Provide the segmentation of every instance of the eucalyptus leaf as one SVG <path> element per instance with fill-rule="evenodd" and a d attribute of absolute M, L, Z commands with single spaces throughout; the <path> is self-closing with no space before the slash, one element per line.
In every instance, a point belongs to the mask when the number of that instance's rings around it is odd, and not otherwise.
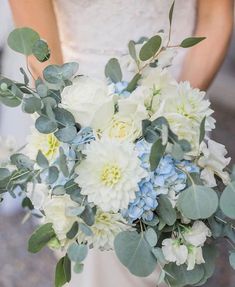
<path fill-rule="evenodd" d="M 59 167 L 64 176 L 67 177 L 69 176 L 69 170 L 67 164 L 67 160 L 66 156 L 62 147 L 60 147 L 59 150 L 59 163 L 58 161 Z"/>
<path fill-rule="evenodd" d="M 143 234 L 140 234 L 135 231 L 125 231 L 118 234 L 115 239 L 114 244 L 115 251 L 117 256 L 123 265 L 127 267 L 131 273 L 137 276 L 141 277 L 145 277 L 151 274 L 155 270 L 157 263 L 157 261 L 151 251 L 151 247 Z"/>
<path fill-rule="evenodd" d="M 38 61 L 43 62 L 47 61 L 50 57 L 50 51 L 48 45 L 44 40 L 40 39 L 39 39 L 33 43 L 32 52 L 34 56 L 35 56 Z"/>
<path fill-rule="evenodd" d="M 157 53 L 160 48 L 162 43 L 162 39 L 159 35 L 155 35 L 146 42 L 142 47 L 140 51 L 139 56 L 140 60 L 145 61 L 146 61 L 153 57 Z"/>
<path fill-rule="evenodd" d="M 137 73 L 132 79 L 129 83 L 126 89 L 126 91 L 131 92 L 135 90 L 137 86 L 139 79 L 140 81 L 141 75 L 142 74 Z"/>
<path fill-rule="evenodd" d="M 68 126 L 57 130 L 54 134 L 58 140 L 62 142 L 67 143 L 71 142 L 76 136 L 77 134 L 77 130 L 75 126 Z"/>
<path fill-rule="evenodd" d="M 16 166 L 19 169 L 25 168 L 26 169 L 33 169 L 34 164 L 34 160 L 33 162 L 29 157 L 25 155 L 20 153 L 16 153 L 16 154 L 11 155 L 10 159 L 12 164 Z"/>
<path fill-rule="evenodd" d="M 158 203 L 157 212 L 161 218 L 161 220 L 167 224 L 167 225 L 172 226 L 175 222 L 177 218 L 176 212 L 167 196 L 165 195 L 160 195 L 158 198 Z"/>
<path fill-rule="evenodd" d="M 87 236 L 92 236 L 93 234 L 93 233 L 90 227 L 87 226 L 87 225 L 83 223 L 79 223 L 79 230 Z"/>
<path fill-rule="evenodd" d="M 82 273 L 84 268 L 84 264 L 80 263 L 81 262 L 76 262 L 74 266 L 73 271 L 78 274 Z"/>
<path fill-rule="evenodd" d="M 52 184 L 58 179 L 59 175 L 59 171 L 57 167 L 55 166 L 50 166 L 46 171 L 46 183 L 48 184 Z"/>
<path fill-rule="evenodd" d="M 52 194 L 58 196 L 65 195 L 66 192 L 64 187 L 62 185 L 58 185 L 54 187 L 52 191 Z"/>
<path fill-rule="evenodd" d="M 136 61 L 138 61 L 136 52 L 136 48 L 135 45 L 136 45 L 134 41 L 132 39 L 128 44 L 129 53 L 132 58 Z"/>
<path fill-rule="evenodd" d="M 70 230 L 67 232 L 66 236 L 68 239 L 72 239 L 77 235 L 79 228 L 78 222 L 76 221 L 75 221 L 72 226 Z"/>
<path fill-rule="evenodd" d="M 230 252 L 229 259 L 229 261 L 231 266 L 235 271 L 235 252 L 233 251 L 234 252 Z"/>
<path fill-rule="evenodd" d="M 54 237 L 55 237 L 55 233 L 52 227 L 52 223 L 48 223 L 39 227 L 31 236 L 28 242 L 28 251 L 32 253 L 36 253 L 40 251 L 44 246 L 46 246 L 49 241 Z"/>
<path fill-rule="evenodd" d="M 193 185 L 189 187 L 185 190 L 181 192 L 177 202 L 177 206 L 181 213 L 187 218 L 195 220 L 198 219 L 204 219 L 208 218 L 213 215 L 216 211 L 218 207 L 218 197 L 215 191 L 209 187 L 197 185 L 193 184 Z"/>
<path fill-rule="evenodd" d="M 77 72 L 79 67 L 78 63 L 74 62 L 71 62 L 63 64 L 61 68 L 62 72 L 62 76 L 63 80 L 70 80 Z"/>
<path fill-rule="evenodd" d="M 57 128 L 57 123 L 54 121 L 43 115 L 36 119 L 35 126 L 36 128 L 40 133 L 47 134 L 53 133 Z"/>
<path fill-rule="evenodd" d="M 122 81 L 122 73 L 120 65 L 117 59 L 115 58 L 113 58 L 109 60 L 105 67 L 105 75 L 108 79 L 109 77 L 111 81 L 115 83 Z"/>
<path fill-rule="evenodd" d="M 58 107 L 54 109 L 55 116 L 56 120 L 60 123 L 62 127 L 67 126 L 73 126 L 75 123 L 75 119 L 71 112 L 68 111 L 62 108 L 58 108 Z"/>
<path fill-rule="evenodd" d="M 18 28 L 14 30 L 10 33 L 7 41 L 10 48 L 17 52 L 18 52 L 27 56 L 31 55 L 32 53 L 32 49 L 34 44 L 40 37 L 38 33 L 30 28 L 24 27 L 22 28 Z"/>
<path fill-rule="evenodd" d="M 150 153 L 150 165 L 151 171 L 155 170 L 158 166 L 160 162 L 160 161 L 164 154 L 166 149 L 166 145 L 163 145 L 161 139 L 159 139 L 152 145 Z"/>
<path fill-rule="evenodd" d="M 82 262 L 86 257 L 88 253 L 88 249 L 87 245 L 74 243 L 70 245 L 67 252 L 68 256 L 69 257 L 71 261 L 78 262 Z"/>
<path fill-rule="evenodd" d="M 174 8 L 175 2 L 174 0 L 173 2 L 170 9 L 169 13 L 169 17 L 170 27 L 172 23 L 172 21 Z"/>
<path fill-rule="evenodd" d="M 43 83 L 39 83 L 41 84 L 36 85 L 36 89 L 38 94 L 41 98 L 45 98 L 47 96 L 48 92 L 48 87 Z"/>
<path fill-rule="evenodd" d="M 92 208 L 91 207 L 90 205 L 86 205 L 84 210 L 82 214 L 80 216 L 83 220 L 88 226 L 92 226 L 95 222 L 95 214 L 96 210 Z"/>
<path fill-rule="evenodd" d="M 67 255 L 63 257 L 59 260 L 59 261 L 56 266 L 55 279 L 55 287 L 61 287 L 67 283 L 71 280 L 71 263 L 67 256 Z"/>
<path fill-rule="evenodd" d="M 235 181 L 234 181 L 230 183 L 229 183 L 223 192 L 220 198 L 220 207 L 223 213 L 228 217 L 232 219 L 235 219 Z"/>
<path fill-rule="evenodd" d="M 24 82 L 26 86 L 29 84 L 29 79 L 25 71 L 22 67 L 20 67 L 20 71 L 22 74 L 24 78 Z"/>
<path fill-rule="evenodd" d="M 46 157 L 41 151 L 42 150 L 39 150 L 37 155 L 36 160 L 37 164 L 42 168 L 47 168 L 49 165 L 49 163 Z"/>
<path fill-rule="evenodd" d="M 22 110 L 26 113 L 32 114 L 36 112 L 36 111 L 40 111 L 42 107 L 42 104 L 41 99 L 31 95 L 28 95 L 24 97 L 22 101 Z"/>
<path fill-rule="evenodd" d="M 158 239 L 157 235 L 154 229 L 152 228 L 148 228 L 144 235 L 146 239 L 150 245 L 150 246 L 154 247 L 157 243 Z"/>
<path fill-rule="evenodd" d="M 189 37 L 191 38 L 187 38 L 182 41 L 180 45 L 180 47 L 187 48 L 191 47 L 195 45 L 196 45 L 202 41 L 206 39 L 206 37 Z"/>
<path fill-rule="evenodd" d="M 199 143 L 200 145 L 202 141 L 203 141 L 205 137 L 205 129 L 206 117 L 204 117 L 200 125 L 200 134 L 199 139 Z"/>

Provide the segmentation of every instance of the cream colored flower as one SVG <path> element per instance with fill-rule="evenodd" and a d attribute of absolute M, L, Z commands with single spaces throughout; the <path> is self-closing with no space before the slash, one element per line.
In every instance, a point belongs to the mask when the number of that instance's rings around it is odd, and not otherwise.
<path fill-rule="evenodd" d="M 34 208 L 39 210 L 43 208 L 44 204 L 45 204 L 47 199 L 48 199 L 49 191 L 48 187 L 44 184 L 39 184 L 41 183 L 34 184 L 30 182 L 27 186 L 27 191 L 28 189 L 27 195 L 30 199 L 34 207 Z"/>
<path fill-rule="evenodd" d="M 118 111 L 119 112 L 115 113 L 113 104 L 106 104 L 95 116 L 91 126 L 94 128 L 99 135 L 104 135 L 111 139 L 124 140 L 134 141 L 141 136 L 142 132 L 142 120 L 146 119 L 148 116 L 145 106 L 137 101 L 128 98 L 126 99 L 122 99 L 117 102 L 118 107 Z"/>
<path fill-rule="evenodd" d="M 197 247 L 199 246 L 203 246 L 207 238 L 207 237 L 211 237 L 212 234 L 211 233 L 210 229 L 201 221 L 195 221 L 190 229 L 183 234 L 183 238 L 190 244 Z"/>
<path fill-rule="evenodd" d="M 221 178 L 224 183 L 224 184 L 228 184 L 230 180 L 229 175 L 224 169 L 229 163 L 231 159 L 230 157 L 228 158 L 224 158 L 227 153 L 225 146 L 212 140 L 208 140 L 208 144 L 207 145 L 203 142 L 201 145 L 201 151 L 203 155 L 199 158 L 198 163 L 199 166 L 203 168 L 202 172 L 201 173 L 201 177 L 205 184 L 211 187 L 213 187 L 217 185 L 216 183 L 215 176 L 216 175 Z"/>
<path fill-rule="evenodd" d="M 46 156 L 49 161 L 50 161 L 54 160 L 58 153 L 60 144 L 56 137 L 52 134 L 44 134 L 40 133 L 34 128 L 32 128 L 31 134 L 28 136 L 27 141 L 28 143 L 25 149 L 27 154 L 31 159 L 35 160 L 39 150 Z"/>
<path fill-rule="evenodd" d="M 92 121 L 95 114 L 99 109 L 105 102 L 110 100 L 108 88 L 106 82 L 83 76 L 74 78 L 72 85 L 65 87 L 61 95 L 62 99 L 62 103 L 61 106 L 70 111 L 74 116 L 76 121 L 83 126 L 90 126 Z"/>
<path fill-rule="evenodd" d="M 173 239 L 169 238 L 168 239 L 164 239 L 162 243 L 162 251 L 164 256 L 167 261 L 176 263 L 176 265 L 181 265 L 185 263 L 187 259 L 188 255 L 188 250 L 186 246 L 180 243 L 181 242 L 177 239 Z"/>
<path fill-rule="evenodd" d="M 127 142 L 123 142 L 106 138 L 101 139 L 90 143 L 84 152 L 86 157 L 76 169 L 76 173 L 78 174 L 76 181 L 81 188 L 81 193 L 88 196 L 88 201 L 94 203 L 104 211 L 108 212 L 109 211 L 118 212 L 119 209 L 124 209 L 128 207 L 129 202 L 135 198 L 135 193 L 138 189 L 138 183 L 146 174 L 145 170 L 139 165 L 141 164 L 137 153 L 134 149 L 134 144 Z"/>
<path fill-rule="evenodd" d="M 80 243 L 85 243 L 86 242 L 90 245 L 92 244 L 94 248 L 104 250 L 108 250 L 113 249 L 114 240 L 117 234 L 123 231 L 131 229 L 131 228 L 127 223 L 125 219 L 119 214 L 109 213 L 101 211 L 103 210 L 98 209 L 95 218 L 95 223 L 91 227 L 92 232 L 92 236 L 87 236 L 83 233 L 79 231 L 78 238 L 77 238 Z"/>
<path fill-rule="evenodd" d="M 65 196 L 60 196 L 48 197 L 43 207 L 45 214 L 45 222 L 53 224 L 53 228 L 58 238 L 62 245 L 64 245 L 67 239 L 66 234 L 71 228 L 73 224 L 77 219 L 77 217 L 75 216 L 68 216 L 67 209 L 71 207 L 75 207 L 79 206 L 73 201 L 72 201 L 68 195 L 63 195 Z"/>
<path fill-rule="evenodd" d="M 205 263 L 205 261 L 203 257 L 202 251 L 202 247 L 189 246 L 188 249 L 188 255 L 186 264 L 188 265 L 187 270 L 189 271 L 194 269 L 196 264 L 200 264 Z"/>

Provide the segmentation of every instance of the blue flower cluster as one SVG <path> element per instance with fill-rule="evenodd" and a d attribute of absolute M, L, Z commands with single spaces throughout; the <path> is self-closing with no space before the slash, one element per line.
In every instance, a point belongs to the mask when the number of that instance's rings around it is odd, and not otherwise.
<path fill-rule="evenodd" d="M 127 98 L 130 94 L 127 90 L 126 92 L 127 85 L 128 87 L 128 82 L 124 81 L 120 81 L 122 82 L 118 82 L 114 84 L 114 93 L 118 94 L 119 95 L 125 97 L 123 98 Z"/>
<path fill-rule="evenodd" d="M 130 203 L 128 209 L 127 216 L 131 222 L 139 218 L 141 218 L 146 221 L 151 221 L 154 216 L 154 211 L 158 204 L 157 200 L 157 196 L 161 194 L 177 194 L 184 189 L 185 189 L 186 185 L 187 177 L 186 172 L 191 173 L 199 172 L 199 168 L 189 161 L 184 160 L 180 161 L 175 160 L 172 156 L 168 154 L 163 157 L 160 162 L 158 167 L 155 171 L 151 172 L 149 166 L 149 158 L 151 146 L 150 144 L 143 140 L 136 143 L 136 148 L 138 152 L 142 163 L 142 167 L 148 171 L 149 175 L 148 177 L 142 180 L 139 184 L 139 191 L 136 192 L 136 199 Z"/>

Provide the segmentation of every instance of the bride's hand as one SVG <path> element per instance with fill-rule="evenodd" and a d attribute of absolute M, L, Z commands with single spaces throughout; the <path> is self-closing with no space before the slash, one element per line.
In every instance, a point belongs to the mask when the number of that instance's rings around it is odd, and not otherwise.
<path fill-rule="evenodd" d="M 190 50 L 185 60 L 180 80 L 187 80 L 191 82 L 192 86 L 205 90 L 208 88 L 222 63 L 226 54 L 230 38 L 233 28 L 233 16 L 234 18 L 233 0 L 198 0 L 197 20 L 195 34 L 197 36 L 204 36 L 208 38 L 200 44 L 190 49 Z"/>
<path fill-rule="evenodd" d="M 40 76 L 42 72 L 43 68 L 49 64 L 62 64 L 63 62 L 61 47 L 58 28 L 52 0 L 36 0 L 38 1 L 24 0 L 19 1 L 17 0 L 9 0 L 13 15 L 14 20 L 17 27 L 29 27 L 35 30 L 39 33 L 42 38 L 46 40 L 51 50 L 51 55 L 50 60 L 44 63 L 38 62 L 35 58 L 31 57 L 29 59 L 30 66 L 33 74 L 36 77 Z"/>

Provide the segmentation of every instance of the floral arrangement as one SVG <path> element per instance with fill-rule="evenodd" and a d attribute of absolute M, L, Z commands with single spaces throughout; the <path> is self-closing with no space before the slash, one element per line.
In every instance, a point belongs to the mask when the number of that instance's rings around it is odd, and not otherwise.
<path fill-rule="evenodd" d="M 55 287 L 62 286 L 71 280 L 71 265 L 76 273 L 82 272 L 84 261 L 90 248 L 97 248 L 105 251 L 114 249 L 122 264 L 127 267 L 132 274 L 143 277 L 152 273 L 158 265 L 161 269 L 158 285 L 163 281 L 170 286 L 201 286 L 212 276 L 215 266 L 217 238 L 226 238 L 234 247 L 235 233 L 232 221 L 235 217 L 235 184 L 227 171 L 230 158 L 226 158 L 226 151 L 224 146 L 210 139 L 207 134 L 216 127 L 209 100 L 205 98 L 205 92 L 192 88 L 188 82 L 176 82 L 169 73 L 168 68 L 178 48 L 187 48 L 197 44 L 205 38 L 186 38 L 178 46 L 170 47 L 170 36 L 160 33 L 149 39 L 144 38 L 137 42 L 129 41 L 129 65 L 135 73 L 130 81 L 123 80 L 121 68 L 117 59 L 110 59 L 105 68 L 106 80 L 100 80 L 77 74 L 78 63 L 67 63 L 61 66 L 49 65 L 43 70 L 43 78 L 36 79 L 34 88 L 30 87 L 27 73 L 21 68 L 25 83 L 18 83 L 3 77 L 0 82 L 0 102 L 11 107 L 21 105 L 23 111 L 33 115 L 35 125 L 24 149 L 12 154 L 9 162 L 0 168 L 0 193 L 2 198 L 7 191 L 13 196 L 19 193 L 25 195 L 22 205 L 33 214 L 42 218 L 41 225 L 32 235 L 28 243 L 28 250 L 33 253 L 37 253 L 45 246 L 63 251 L 64 255 L 56 265 Z M 8 44 L 14 50 L 28 56 L 32 55 L 42 62 L 49 59 L 50 52 L 46 42 L 31 28 L 17 28 L 9 35 Z M 230 264 L 235 268 L 235 251 L 233 247 L 229 255 Z M 170 26 L 172 21 L 173 3 L 169 16 Z"/>

